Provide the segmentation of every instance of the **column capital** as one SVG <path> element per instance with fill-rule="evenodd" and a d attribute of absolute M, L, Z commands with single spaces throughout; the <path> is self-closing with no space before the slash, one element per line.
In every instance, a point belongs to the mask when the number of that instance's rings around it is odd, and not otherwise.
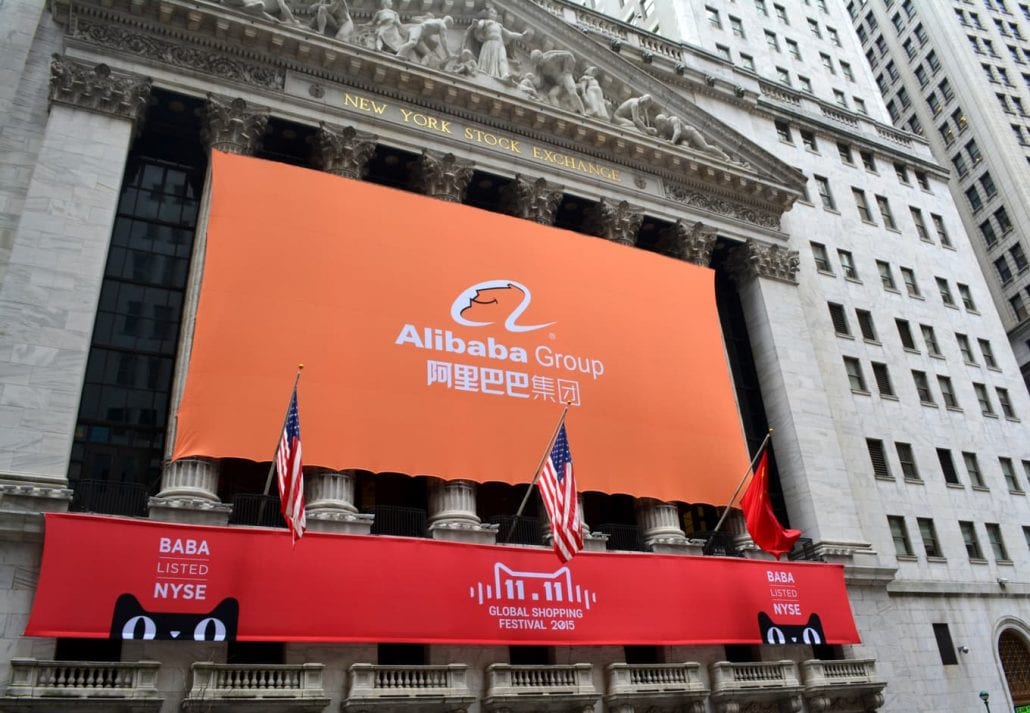
<path fill-rule="evenodd" d="M 643 218 L 643 210 L 624 201 L 616 201 L 602 197 L 593 212 L 591 219 L 592 232 L 598 236 L 624 245 L 635 246 L 637 237 Z"/>
<path fill-rule="evenodd" d="M 750 239 L 733 251 L 727 266 L 730 274 L 740 285 L 751 279 L 761 277 L 773 279 L 797 286 L 796 276 L 800 263 L 799 252 L 782 246 L 765 243 Z"/>
<path fill-rule="evenodd" d="M 141 120 L 149 100 L 152 83 L 150 78 L 128 73 L 114 73 L 108 65 L 85 63 L 57 54 L 53 54 L 50 67 L 49 99 L 51 103 L 59 103 L 85 110 L 126 119 L 134 123 Z"/>
<path fill-rule="evenodd" d="M 306 512 L 308 526 L 311 531 L 369 535 L 374 517 L 370 514 L 359 513 L 354 503 L 355 475 L 352 471 L 340 471 L 319 467 L 305 468 L 305 485 L 307 501 Z"/>
<path fill-rule="evenodd" d="M 253 155 L 260 147 L 269 117 L 267 108 L 251 106 L 243 98 L 223 97 L 209 92 L 205 106 L 201 111 L 203 122 L 203 137 L 209 149 L 244 155 Z"/>
<path fill-rule="evenodd" d="M 359 180 L 365 176 L 369 160 L 375 151 L 379 138 L 373 134 L 359 131 L 351 126 L 341 127 L 321 122 L 315 138 L 316 159 L 323 171 L 336 175 Z"/>
<path fill-rule="evenodd" d="M 412 173 L 411 182 L 413 187 L 428 196 L 451 202 L 462 203 L 472 176 L 474 165 L 472 161 L 459 158 L 451 153 L 445 153 L 424 149 L 421 155 L 410 166 Z"/>
<path fill-rule="evenodd" d="M 563 187 L 547 182 L 543 177 L 534 179 L 517 173 L 514 180 L 506 189 L 503 197 L 506 211 L 513 216 L 533 221 L 545 225 L 554 225 L 557 209 L 564 194 Z"/>
<path fill-rule="evenodd" d="M 663 236 L 670 241 L 672 247 L 671 254 L 681 260 L 705 267 L 709 266 L 716 239 L 716 229 L 701 222 L 690 222 L 678 219 L 675 224 L 666 229 Z"/>
<path fill-rule="evenodd" d="M 149 501 L 150 518 L 156 520 L 200 524 L 226 525 L 233 506 L 221 502 L 217 496 L 220 466 L 220 461 L 208 458 L 192 457 L 166 463 L 162 471 L 161 491 Z"/>
<path fill-rule="evenodd" d="M 499 526 L 490 524 L 483 524 L 476 511 L 476 483 L 465 480 L 446 481 L 438 480 L 431 484 L 429 496 L 429 529 L 431 537 L 438 539 L 491 544 L 496 542 Z"/>

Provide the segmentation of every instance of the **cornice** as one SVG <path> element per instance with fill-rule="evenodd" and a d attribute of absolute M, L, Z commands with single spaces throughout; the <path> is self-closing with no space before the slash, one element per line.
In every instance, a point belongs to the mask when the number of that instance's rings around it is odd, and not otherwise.
<path fill-rule="evenodd" d="M 54 0 L 55 18 L 66 23 L 69 36 L 106 52 L 132 56 L 137 63 L 168 64 L 248 86 L 265 93 L 282 91 L 288 71 L 442 112 L 656 176 L 669 184 L 685 185 L 741 206 L 725 214 L 733 216 L 774 215 L 777 221 L 762 219 L 757 225 L 777 231 L 779 214 L 789 209 L 798 196 L 793 169 L 786 168 L 778 179 L 764 178 L 754 165 L 730 164 L 701 152 L 685 148 L 510 94 L 488 91 L 481 85 L 356 45 L 338 42 L 297 27 L 264 21 L 211 3 L 193 0 Z M 652 83 L 654 78 L 629 66 L 615 55 L 600 58 L 597 44 L 528 2 L 518 14 L 535 13 L 564 28 L 562 39 L 570 48 L 609 72 L 623 74 L 631 70 Z M 681 97 L 673 108 L 726 146 L 739 149 L 745 140 Z M 741 150 L 744 160 L 764 157 Z"/>

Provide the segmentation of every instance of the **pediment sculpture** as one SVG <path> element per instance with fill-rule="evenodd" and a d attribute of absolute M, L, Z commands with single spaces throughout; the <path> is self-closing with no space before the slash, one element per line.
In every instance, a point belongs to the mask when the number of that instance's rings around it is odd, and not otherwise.
<path fill-rule="evenodd" d="M 217 0 L 226 6 L 249 12 L 267 20 L 302 27 L 321 35 L 394 56 L 416 64 L 463 77 L 491 90 L 512 93 L 577 114 L 712 156 L 717 159 L 740 165 L 745 164 L 706 139 L 702 132 L 682 117 L 660 106 L 651 94 L 636 94 L 610 77 L 608 82 L 599 67 L 587 66 L 570 50 L 528 46 L 535 34 L 532 28 L 516 29 L 505 25 L 496 9 L 490 5 L 470 19 L 466 17 L 437 16 L 430 12 L 404 17 L 394 6 L 393 0 L 377 0 L 375 12 L 364 11 L 365 21 L 356 23 L 347 0 L 316 0 L 304 6 L 300 0 Z M 616 85 L 619 97 L 605 93 Z"/>

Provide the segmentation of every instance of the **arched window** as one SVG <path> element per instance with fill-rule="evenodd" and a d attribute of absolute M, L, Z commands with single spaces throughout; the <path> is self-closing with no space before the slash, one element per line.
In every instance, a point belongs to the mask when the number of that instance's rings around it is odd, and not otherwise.
<path fill-rule="evenodd" d="M 1024 638 L 1015 629 L 1006 629 L 999 637 L 998 648 L 1001 661 L 1013 702 L 1016 707 L 1030 704 L 1030 651 Z"/>

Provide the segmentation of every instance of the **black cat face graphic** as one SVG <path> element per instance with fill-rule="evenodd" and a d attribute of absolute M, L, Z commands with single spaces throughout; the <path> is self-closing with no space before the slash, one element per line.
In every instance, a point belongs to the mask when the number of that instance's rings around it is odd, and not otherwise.
<path fill-rule="evenodd" d="M 132 594 L 122 594 L 115 604 L 110 636 L 114 639 L 135 640 L 231 641 L 236 639 L 239 611 L 239 604 L 235 598 L 224 598 L 211 612 L 199 614 L 145 611 Z"/>
<path fill-rule="evenodd" d="M 760 632 L 763 643 L 772 645 L 799 644 L 817 645 L 822 644 L 825 640 L 820 618 L 817 614 L 812 614 L 806 624 L 795 625 L 779 624 L 774 623 L 764 612 L 759 612 L 758 619 Z"/>

